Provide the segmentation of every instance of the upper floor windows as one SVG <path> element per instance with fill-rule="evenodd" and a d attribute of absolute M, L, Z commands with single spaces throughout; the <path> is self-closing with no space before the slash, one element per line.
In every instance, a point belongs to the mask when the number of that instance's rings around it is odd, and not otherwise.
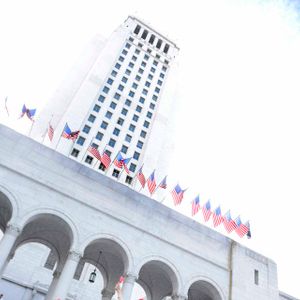
<path fill-rule="evenodd" d="M 143 32 L 142 37 L 141 35 L 142 39 L 144 39 L 145 40 L 148 34 L 148 30 L 145 29 Z"/>
<path fill-rule="evenodd" d="M 138 34 L 140 32 L 141 28 L 141 26 L 139 25 L 137 25 L 134 31 L 135 34 Z"/>

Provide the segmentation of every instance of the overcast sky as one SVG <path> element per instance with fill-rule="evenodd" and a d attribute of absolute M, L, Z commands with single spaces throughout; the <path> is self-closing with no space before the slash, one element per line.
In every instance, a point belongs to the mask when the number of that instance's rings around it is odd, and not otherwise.
<path fill-rule="evenodd" d="M 24 102 L 30 108 L 41 109 L 88 42 L 97 32 L 107 37 L 131 14 L 136 15 L 177 43 L 180 49 L 178 74 L 179 78 L 176 147 L 173 163 L 173 177 L 177 177 L 183 187 L 189 187 L 185 202 L 180 209 L 184 210 L 195 195 L 199 192 L 202 203 L 210 198 L 214 207 L 220 204 L 224 211 L 231 208 L 233 218 L 241 213 L 242 220 L 251 220 L 253 239 L 240 241 L 234 234 L 229 235 L 249 247 L 277 261 L 280 289 L 300 298 L 299 274 L 300 266 L 299 224 L 300 178 L 300 121 L 299 114 L 300 90 L 299 86 L 300 58 L 300 26 L 298 1 L 229 0 L 201 1 L 143 1 L 139 0 L 115 1 L 30 1 L 0 1 L 0 104 L 0 117 L 2 122 L 24 132 L 21 121 L 15 120 Z M 4 100 L 7 95 L 11 117 L 7 118 L 4 109 Z M 195 219 L 203 222 L 198 215 Z"/>

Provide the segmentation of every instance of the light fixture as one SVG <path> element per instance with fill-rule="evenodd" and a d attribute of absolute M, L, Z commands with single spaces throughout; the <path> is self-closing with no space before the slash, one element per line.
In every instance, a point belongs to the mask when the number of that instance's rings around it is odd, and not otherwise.
<path fill-rule="evenodd" d="M 93 272 L 92 271 L 89 278 L 89 282 L 93 283 L 95 282 L 96 274 L 96 267 Z M 98 266 L 100 258 L 101 253 L 103 252 L 101 251 L 99 251 L 99 255 L 96 266 Z"/>

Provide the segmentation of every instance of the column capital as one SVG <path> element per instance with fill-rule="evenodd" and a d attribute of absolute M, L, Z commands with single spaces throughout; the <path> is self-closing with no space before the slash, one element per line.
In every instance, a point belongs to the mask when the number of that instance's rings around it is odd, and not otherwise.
<path fill-rule="evenodd" d="M 15 237 L 19 235 L 21 232 L 22 231 L 20 226 L 16 224 L 8 224 L 8 225 L 5 231 L 5 234 L 9 234 L 15 236 Z"/>
<path fill-rule="evenodd" d="M 186 296 L 181 294 L 177 294 L 172 296 L 172 300 L 186 300 L 189 298 Z"/>
<path fill-rule="evenodd" d="M 103 298 L 105 297 L 106 298 L 110 298 L 108 299 L 112 298 L 112 297 L 115 293 L 115 291 L 112 291 L 106 288 L 102 289 L 101 293 Z"/>
<path fill-rule="evenodd" d="M 82 257 L 82 253 L 79 253 L 81 252 L 74 250 L 72 250 L 69 252 L 68 259 L 70 259 L 76 262 L 79 262 Z"/>
<path fill-rule="evenodd" d="M 137 279 L 139 277 L 135 274 L 131 273 L 127 273 L 124 277 L 125 281 L 130 282 L 135 282 Z"/>

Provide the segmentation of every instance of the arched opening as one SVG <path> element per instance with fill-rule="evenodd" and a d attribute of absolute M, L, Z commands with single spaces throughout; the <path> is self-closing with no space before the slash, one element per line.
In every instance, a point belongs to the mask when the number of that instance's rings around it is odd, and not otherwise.
<path fill-rule="evenodd" d="M 200 280 L 195 282 L 190 286 L 190 287 L 188 291 L 188 300 L 196 300 L 200 299 L 207 300 L 222 300 L 222 298 L 219 292 L 214 285 L 204 280 Z"/>
<path fill-rule="evenodd" d="M 1 229 L 0 238 L 1 240 L 1 238 L 6 229 L 7 225 L 11 218 L 13 213 L 13 208 L 11 203 L 7 196 L 1 192 L 0 193 L 0 231 Z"/>
<path fill-rule="evenodd" d="M 178 280 L 176 275 L 170 266 L 163 262 L 158 260 L 153 260 L 148 262 L 143 265 L 139 272 L 139 276 L 137 282 L 143 289 L 147 297 L 147 300 L 160 300 L 168 296 L 171 296 L 177 292 L 178 288 Z"/>

